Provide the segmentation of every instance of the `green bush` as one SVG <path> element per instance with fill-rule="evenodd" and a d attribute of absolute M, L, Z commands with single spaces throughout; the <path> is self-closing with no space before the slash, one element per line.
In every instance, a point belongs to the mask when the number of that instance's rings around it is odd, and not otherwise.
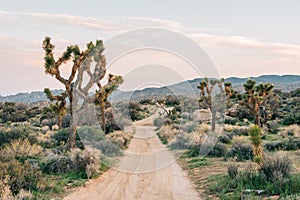
<path fill-rule="evenodd" d="M 55 142 L 57 146 L 62 145 L 63 145 L 67 144 L 69 136 L 70 130 L 71 129 L 61 129 L 59 130 L 52 135 L 51 138 L 54 139 Z M 81 149 L 84 149 L 84 147 L 83 143 L 82 143 L 77 130 L 76 135 L 76 146 Z"/>
<path fill-rule="evenodd" d="M 99 170 L 100 166 L 100 161 L 88 152 L 89 151 L 83 150 L 84 151 L 78 150 L 74 150 L 64 155 L 55 155 L 48 159 L 42 161 L 40 165 L 43 172 L 49 174 L 64 174 L 76 172 L 89 172 L 91 166 L 96 166 Z M 87 174 L 88 179 L 89 175 Z"/>
<path fill-rule="evenodd" d="M 234 143 L 232 149 L 228 152 L 227 157 L 234 158 L 238 161 L 252 160 L 253 158 L 252 149 L 250 144 L 245 143 L 241 142 Z"/>
<path fill-rule="evenodd" d="M 224 123 L 227 124 L 234 125 L 239 121 L 235 118 L 231 117 L 225 117 L 225 119 Z"/>
<path fill-rule="evenodd" d="M 64 156 L 54 156 L 54 157 L 48 160 L 44 161 L 40 164 L 41 169 L 44 173 L 51 174 L 59 174 L 64 173 L 62 174 L 73 172 L 71 171 L 76 171 L 75 168 L 75 164 L 70 157 Z"/>
<path fill-rule="evenodd" d="M 265 149 L 267 149 L 269 151 L 280 151 L 278 150 L 292 151 L 300 149 L 300 138 L 291 137 L 287 140 L 279 141 L 269 142 L 264 145 Z"/>
<path fill-rule="evenodd" d="M 248 166 L 245 170 L 238 172 L 236 166 L 231 167 L 229 164 L 228 171 L 228 175 L 214 175 L 208 178 L 208 193 L 216 195 L 221 199 L 240 199 L 244 198 L 251 199 L 261 199 L 267 196 L 280 195 L 280 199 L 285 199 L 289 196 L 296 196 L 299 194 L 300 180 L 300 175 L 286 175 L 286 178 L 282 178 L 285 170 L 277 170 L 278 168 L 273 166 L 281 166 L 279 169 L 282 169 L 282 166 L 287 166 L 291 164 L 285 164 L 283 163 L 279 165 L 272 165 L 271 169 L 275 169 L 276 172 L 271 173 L 268 179 L 266 177 L 263 172 L 257 171 L 253 166 Z M 258 190 L 263 190 L 264 192 L 259 195 L 253 193 L 246 195 L 245 192 L 246 189 L 251 191 Z M 268 173 L 272 171 L 269 169 Z M 287 169 L 286 167 L 283 169 Z M 280 171 L 280 173 L 277 172 Z"/>
<path fill-rule="evenodd" d="M 226 156 L 228 151 L 226 145 L 225 145 L 221 143 L 216 143 L 213 147 L 212 152 L 211 150 L 208 154 L 208 156 L 215 157 L 222 157 Z"/>
<path fill-rule="evenodd" d="M 2 147 L 11 142 L 14 140 L 20 139 L 24 139 L 27 138 L 32 144 L 37 142 L 37 139 L 31 134 L 30 134 L 32 130 L 28 127 L 24 126 L 20 126 L 18 127 L 13 127 L 6 131 L 0 130 L 0 147 Z"/>
<path fill-rule="evenodd" d="M 231 133 L 224 133 L 223 135 L 219 136 L 218 141 L 222 143 L 227 144 L 231 143 L 231 141 L 233 137 Z"/>
<path fill-rule="evenodd" d="M 291 113 L 290 113 L 284 116 L 284 118 L 283 118 L 281 123 L 284 125 L 289 125 L 296 124 L 300 125 L 300 115 L 299 113 L 295 113 L 293 112 Z"/>
<path fill-rule="evenodd" d="M 249 128 L 243 127 L 238 127 L 240 128 L 236 128 L 231 131 L 232 135 L 235 136 L 248 136 L 249 134 Z"/>

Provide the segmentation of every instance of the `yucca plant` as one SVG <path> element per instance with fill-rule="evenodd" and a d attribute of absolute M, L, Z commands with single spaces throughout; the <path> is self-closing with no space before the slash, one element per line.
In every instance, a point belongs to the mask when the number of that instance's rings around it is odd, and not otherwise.
<path fill-rule="evenodd" d="M 257 125 L 252 125 L 249 130 L 250 140 L 251 140 L 253 156 L 254 156 L 253 160 L 261 167 L 261 166 L 263 162 L 263 148 L 261 144 L 262 144 L 262 138 L 261 140 L 262 135 L 260 127 Z"/>

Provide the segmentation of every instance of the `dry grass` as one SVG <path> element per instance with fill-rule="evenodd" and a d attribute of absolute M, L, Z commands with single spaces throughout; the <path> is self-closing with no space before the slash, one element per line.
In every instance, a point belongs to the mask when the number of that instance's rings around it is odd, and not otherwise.
<path fill-rule="evenodd" d="M 180 131 L 176 129 L 172 129 L 172 126 L 168 125 L 163 125 L 165 126 L 162 126 L 159 133 L 160 137 L 162 137 L 166 139 L 167 143 L 172 143 L 170 142 L 174 141 L 175 137 L 179 132 Z"/>
<path fill-rule="evenodd" d="M 295 124 L 293 125 L 291 125 L 286 127 L 281 130 L 280 135 L 283 137 L 293 136 L 296 137 L 300 137 L 300 126 L 299 126 Z"/>

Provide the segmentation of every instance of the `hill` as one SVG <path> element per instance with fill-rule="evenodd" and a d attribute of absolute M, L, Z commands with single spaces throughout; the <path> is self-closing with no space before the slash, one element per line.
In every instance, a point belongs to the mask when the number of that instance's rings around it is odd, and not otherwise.
<path fill-rule="evenodd" d="M 200 93 L 197 87 L 202 79 L 203 78 L 196 78 L 196 79 L 178 83 L 172 85 L 159 88 L 148 88 L 141 90 L 126 92 L 118 92 L 113 94 L 112 99 L 121 100 L 126 100 L 130 99 L 139 100 L 149 96 L 154 97 L 161 97 L 169 95 L 175 95 L 191 96 L 196 96 Z M 265 83 L 267 82 L 275 84 L 275 89 L 280 89 L 287 92 L 300 88 L 300 76 L 296 75 L 285 75 L 281 76 L 275 75 L 265 75 L 257 77 L 249 77 L 253 79 L 258 83 Z M 248 78 L 229 77 L 231 78 L 225 78 L 225 82 L 231 82 L 235 90 L 242 91 L 243 89 L 243 84 L 246 82 Z"/>
<path fill-rule="evenodd" d="M 132 91 L 127 92 L 119 91 L 114 92 L 111 98 L 114 101 L 126 100 L 131 99 L 138 100 L 149 97 L 161 97 L 169 95 L 174 95 L 194 96 L 198 95 L 197 86 L 202 79 L 203 78 L 196 78 L 198 79 L 190 80 L 171 85 L 158 88 L 146 88 L 142 90 Z M 263 83 L 269 82 L 275 84 L 275 89 L 280 89 L 284 91 L 291 91 L 300 88 L 300 75 L 285 75 L 281 76 L 275 75 L 263 75 L 258 77 L 250 77 L 258 83 L 262 82 Z M 47 100 L 47 99 L 44 93 L 40 91 L 35 92 L 27 93 L 19 93 L 15 95 L 4 96 L 0 96 L 0 102 L 17 102 L 30 103 L 39 101 L 43 101 Z M 246 82 L 248 78 L 229 77 L 224 80 L 233 84 L 234 88 L 241 91 L 245 82 Z M 53 93 L 58 94 L 62 92 L 62 90 L 54 90 Z"/>

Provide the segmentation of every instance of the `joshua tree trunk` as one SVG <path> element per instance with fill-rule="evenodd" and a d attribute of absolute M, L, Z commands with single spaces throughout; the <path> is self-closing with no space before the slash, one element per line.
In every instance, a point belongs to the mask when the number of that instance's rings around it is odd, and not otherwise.
<path fill-rule="evenodd" d="M 255 113 L 254 116 L 255 120 L 254 118 L 255 122 L 255 124 L 259 126 L 260 127 L 262 127 L 260 119 L 260 111 L 259 104 L 257 103 L 255 103 L 255 107 L 254 112 Z"/>
<path fill-rule="evenodd" d="M 73 121 L 71 124 L 69 136 L 68 141 L 68 149 L 70 150 L 75 148 L 76 146 L 76 128 L 77 124 L 76 126 L 77 123 L 74 123 L 74 118 Z"/>
<path fill-rule="evenodd" d="M 71 122 L 69 136 L 68 145 L 68 149 L 70 150 L 75 148 L 76 146 L 76 132 L 78 120 L 77 116 L 74 115 L 73 108 L 73 96 L 72 91 L 73 93 L 72 89 L 71 92 L 69 94 L 70 108 Z"/>
<path fill-rule="evenodd" d="M 106 129 L 105 114 L 105 102 L 102 102 L 101 105 L 101 110 L 102 124 L 102 129 L 105 135 Z"/>
<path fill-rule="evenodd" d="M 214 132 L 216 128 L 216 112 L 212 112 L 212 129 L 211 127 L 212 132 Z"/>
<path fill-rule="evenodd" d="M 58 117 L 58 124 L 60 130 L 62 127 L 62 121 L 63 117 L 64 116 L 60 115 Z"/>

